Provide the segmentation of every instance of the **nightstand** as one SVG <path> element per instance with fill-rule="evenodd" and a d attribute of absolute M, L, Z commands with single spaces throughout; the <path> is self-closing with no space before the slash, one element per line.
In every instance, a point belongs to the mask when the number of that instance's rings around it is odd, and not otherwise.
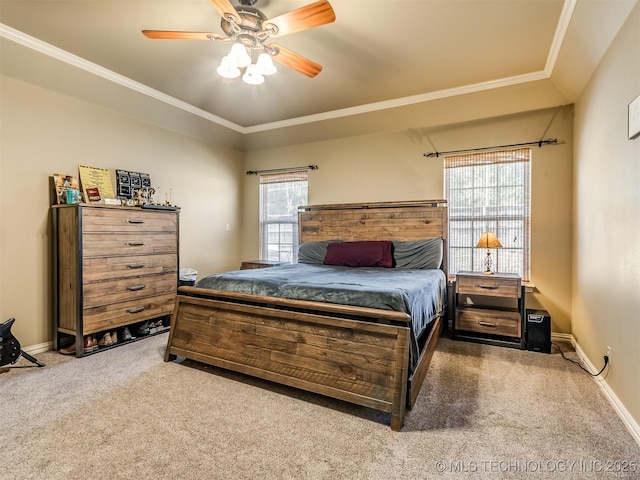
<path fill-rule="evenodd" d="M 243 261 L 241 265 L 241 270 L 248 269 L 266 268 L 285 264 L 286 262 L 266 260 L 252 260 L 250 261 Z"/>
<path fill-rule="evenodd" d="M 454 287 L 454 302 L 455 316 L 452 335 L 455 340 L 465 340 L 515 348 L 525 349 L 524 294 L 524 287 L 518 274 L 498 273 L 488 275 L 478 272 L 457 272 Z"/>

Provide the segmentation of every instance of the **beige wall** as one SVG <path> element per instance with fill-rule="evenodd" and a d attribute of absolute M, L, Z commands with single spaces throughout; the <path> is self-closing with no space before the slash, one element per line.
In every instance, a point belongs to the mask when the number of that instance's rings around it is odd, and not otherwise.
<path fill-rule="evenodd" d="M 601 366 L 607 345 L 612 348 L 612 363 L 606 378 L 607 384 L 624 404 L 638 425 L 640 421 L 640 153 L 640 138 L 627 139 L 627 106 L 640 92 L 640 5 L 637 5 L 596 71 L 576 105 L 575 134 L 575 211 L 572 331 L 578 343 L 593 365 Z"/>
<path fill-rule="evenodd" d="M 49 206 L 48 177 L 54 173 L 76 173 L 78 164 L 149 172 L 154 185 L 173 192 L 173 202 L 181 206 L 181 266 L 199 269 L 200 275 L 237 268 L 241 260 L 258 257 L 258 178 L 244 175 L 245 170 L 317 164 L 321 169 L 310 172 L 310 203 L 324 203 L 442 198 L 443 194 L 442 158 L 426 159 L 422 153 L 529 141 L 541 138 L 558 138 L 560 145 L 533 149 L 532 176 L 532 217 L 531 276 L 536 289 L 526 297 L 528 308 L 546 308 L 552 316 L 554 332 L 572 333 L 593 365 L 600 365 L 607 346 L 612 346 L 612 365 L 605 380 L 636 422 L 640 424 L 640 316 L 640 296 L 636 291 L 640 281 L 640 139 L 626 139 L 627 105 L 640 91 L 640 6 L 636 7 L 574 108 L 563 107 L 501 117 L 487 112 L 497 104 L 491 92 L 474 96 L 473 106 L 465 96 L 454 100 L 455 121 L 441 111 L 404 130 L 254 151 L 245 155 L 150 125 L 115 112 L 7 77 L 0 76 L 0 320 L 17 317 L 14 332 L 24 346 L 38 346 L 52 340 L 49 252 Z M 469 108 L 468 122 L 458 113 Z"/>
<path fill-rule="evenodd" d="M 204 271 L 231 269 L 239 259 L 240 216 L 241 155 L 164 130 L 107 110 L 2 75 L 1 79 L 0 141 L 0 312 L 2 321 L 12 317 L 17 319 L 12 331 L 24 347 L 42 344 L 52 340 L 52 333 L 49 255 L 49 204 L 48 177 L 54 173 L 77 174 L 79 164 L 115 169 L 119 168 L 149 173 L 153 184 L 166 192 L 171 187 L 173 203 L 181 206 L 180 264 Z M 230 231 L 224 230 L 228 222 Z"/>
<path fill-rule="evenodd" d="M 423 153 L 436 149 L 440 151 L 533 141 L 541 138 L 558 138 L 559 145 L 534 148 L 532 166 L 532 227 L 531 270 L 532 281 L 537 287 L 527 298 L 527 308 L 545 308 L 551 313 L 554 332 L 570 333 L 572 212 L 572 136 L 573 112 L 571 106 L 435 128 L 420 128 L 378 135 L 366 136 L 258 151 L 246 154 L 246 170 L 317 164 L 320 169 L 309 172 L 309 203 L 314 204 L 371 201 L 414 200 L 443 198 L 443 158 L 424 158 Z M 247 259 L 258 257 L 258 177 L 247 175 L 244 181 L 245 199 L 243 217 L 242 257 Z"/>

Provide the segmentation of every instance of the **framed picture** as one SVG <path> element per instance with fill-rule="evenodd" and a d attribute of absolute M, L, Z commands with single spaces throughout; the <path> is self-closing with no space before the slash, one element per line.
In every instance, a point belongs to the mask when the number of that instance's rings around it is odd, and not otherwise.
<path fill-rule="evenodd" d="M 132 190 L 133 191 L 134 191 L 141 188 L 142 186 L 142 182 L 140 174 L 136 172 L 130 172 L 130 183 Z"/>
<path fill-rule="evenodd" d="M 140 173 L 141 184 L 144 189 L 147 189 L 151 188 L 151 182 L 149 174 L 144 173 Z"/>
<path fill-rule="evenodd" d="M 148 192 L 151 188 L 151 180 L 149 174 L 116 169 L 117 179 L 117 188 L 119 196 L 129 199 L 133 199 L 139 189 Z"/>
<path fill-rule="evenodd" d="M 634 139 L 640 136 L 640 94 L 629 104 L 628 111 L 628 139 Z"/>
<path fill-rule="evenodd" d="M 79 185 L 78 178 L 74 176 L 68 175 L 54 174 L 53 179 L 55 187 L 56 201 L 57 204 L 70 204 L 79 203 Z"/>
<path fill-rule="evenodd" d="M 130 178 L 130 172 L 124 170 L 116 169 L 117 183 L 117 188 L 118 196 L 127 198 L 128 199 L 132 198 Z"/>

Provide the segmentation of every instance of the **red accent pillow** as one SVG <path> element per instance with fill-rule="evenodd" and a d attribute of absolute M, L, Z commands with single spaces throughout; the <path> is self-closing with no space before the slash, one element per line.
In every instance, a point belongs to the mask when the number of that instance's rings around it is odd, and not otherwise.
<path fill-rule="evenodd" d="M 378 267 L 393 268 L 393 243 L 390 241 L 355 241 L 353 242 L 330 243 L 327 247 L 327 252 L 324 259 L 324 264 L 329 265 L 337 265 L 355 267 Z"/>

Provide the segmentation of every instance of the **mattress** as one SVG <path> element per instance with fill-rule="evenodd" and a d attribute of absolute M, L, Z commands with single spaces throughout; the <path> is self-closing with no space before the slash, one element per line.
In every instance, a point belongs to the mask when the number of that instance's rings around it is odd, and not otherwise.
<path fill-rule="evenodd" d="M 272 297 L 313 301 L 402 312 L 411 316 L 411 345 L 410 366 L 412 370 L 417 362 L 419 353 L 417 339 L 426 331 L 436 317 L 443 314 L 446 304 L 446 277 L 443 271 L 438 269 L 419 269 L 364 267 L 353 267 L 298 263 L 260 269 L 241 270 L 210 275 L 199 280 L 196 287 Z"/>

